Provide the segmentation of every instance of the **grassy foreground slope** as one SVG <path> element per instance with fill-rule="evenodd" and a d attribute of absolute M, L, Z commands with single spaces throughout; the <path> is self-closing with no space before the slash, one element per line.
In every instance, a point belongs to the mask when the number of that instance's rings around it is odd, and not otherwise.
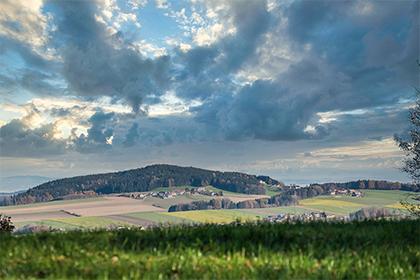
<path fill-rule="evenodd" d="M 45 277 L 53 279 L 70 278 L 113 278 L 148 279 L 173 278 L 194 279 L 199 278 L 244 279 L 314 278 L 323 279 L 339 278 L 374 279 L 418 279 L 420 275 L 420 221 L 371 221 L 367 222 L 343 224 L 339 223 L 277 224 L 241 224 L 218 225 L 210 224 L 194 226 L 160 227 L 142 231 L 136 230 L 48 233 L 19 236 L 0 236 L 0 278 L 18 278 Z"/>

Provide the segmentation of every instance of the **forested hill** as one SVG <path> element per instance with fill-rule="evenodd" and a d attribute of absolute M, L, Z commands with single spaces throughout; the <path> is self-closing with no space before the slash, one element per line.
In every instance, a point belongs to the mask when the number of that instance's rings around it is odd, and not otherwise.
<path fill-rule="evenodd" d="M 149 191 L 160 187 L 183 186 L 192 186 L 197 187 L 210 185 L 228 191 L 252 194 L 265 194 L 265 189 L 261 181 L 271 184 L 278 184 L 281 183 L 267 176 L 263 176 L 259 177 L 237 172 L 224 172 L 207 170 L 190 167 L 182 167 L 171 165 L 152 165 L 143 168 L 111 173 L 82 176 L 62 179 L 51 181 L 40 185 L 13 197 L 9 204 L 21 204 L 48 201 L 68 195 L 85 193 L 102 194 Z"/>

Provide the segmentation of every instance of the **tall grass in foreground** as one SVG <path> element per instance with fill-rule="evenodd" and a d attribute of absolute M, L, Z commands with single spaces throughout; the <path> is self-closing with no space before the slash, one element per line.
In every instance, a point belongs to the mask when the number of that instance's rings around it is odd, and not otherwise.
<path fill-rule="evenodd" d="M 244 224 L 161 227 L 147 230 L 131 230 L 47 233 L 19 236 L 0 236 L 0 278 L 12 278 L 45 277 L 54 279 L 61 278 L 140 278 L 147 279 L 170 278 L 219 278 L 226 279 L 253 278 L 268 279 L 291 278 L 314 278 L 325 279 L 329 278 L 420 279 L 420 221 L 416 221 L 373 221 L 354 223 L 332 223 L 280 224 L 261 223 L 257 224 Z"/>

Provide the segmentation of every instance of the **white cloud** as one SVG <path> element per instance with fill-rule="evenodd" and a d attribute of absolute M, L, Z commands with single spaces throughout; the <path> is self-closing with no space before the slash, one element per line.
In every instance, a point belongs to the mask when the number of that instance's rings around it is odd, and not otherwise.
<path fill-rule="evenodd" d="M 0 35 L 13 39 L 25 44 L 29 45 L 34 52 L 42 56 L 46 59 L 54 59 L 54 53 L 51 49 L 45 48 L 48 41 L 48 32 L 50 28 L 48 24 L 50 16 L 42 13 L 43 0 L 33 0 L 29 1 L 21 0 L 2 0 L 0 3 Z"/>
<path fill-rule="evenodd" d="M 184 114 L 187 115 L 189 114 L 189 108 L 200 105 L 201 103 L 197 101 L 191 100 L 187 102 L 177 97 L 173 91 L 170 91 L 161 97 L 161 102 L 157 104 L 148 106 L 147 108 L 148 116 L 153 117 Z"/>
<path fill-rule="evenodd" d="M 155 4 L 157 8 L 162 9 L 166 9 L 170 7 L 170 5 L 167 0 L 155 0 Z"/>
<path fill-rule="evenodd" d="M 113 34 L 120 30 L 123 24 L 128 23 L 132 23 L 138 28 L 142 27 L 141 26 L 136 14 L 132 12 L 126 12 L 122 11 L 118 5 L 117 1 L 113 0 L 102 0 L 98 2 L 99 14 L 95 15 L 96 20 L 106 26 L 109 34 Z M 128 5 L 129 4 L 134 11 L 139 8 L 143 7 L 148 2 L 142 1 L 129 1 Z"/>
<path fill-rule="evenodd" d="M 0 108 L 3 111 L 15 112 L 19 114 L 19 119 L 27 126 L 32 129 L 37 128 L 48 123 L 53 123 L 55 129 L 54 134 L 54 138 L 58 138 L 67 139 L 71 134 L 73 128 L 77 137 L 82 133 L 86 134 L 89 127 L 86 121 L 100 108 L 105 112 L 112 112 L 122 114 L 127 114 L 131 113 L 131 108 L 121 104 L 114 104 L 110 98 L 103 98 L 96 101 L 82 101 L 77 99 L 67 98 L 35 98 L 22 105 L 12 104 L 2 104 Z M 62 116 L 59 112 L 63 112 Z"/>
<path fill-rule="evenodd" d="M 197 29 L 193 36 L 193 42 L 200 46 L 206 45 L 210 45 L 218 40 L 225 35 L 223 25 L 218 23 L 206 28 L 205 27 L 201 27 Z"/>
<path fill-rule="evenodd" d="M 146 41 L 146 40 L 143 40 L 132 43 L 131 45 L 135 50 L 139 52 L 144 56 L 154 58 L 169 54 L 165 47 L 159 47 L 153 44 Z"/>
<path fill-rule="evenodd" d="M 385 138 L 387 139 L 380 140 L 364 141 L 360 143 L 353 145 L 344 146 L 333 148 L 325 148 L 312 151 L 310 153 L 313 158 L 318 161 L 319 160 L 346 161 L 350 158 L 362 160 L 374 158 L 383 158 L 381 159 L 400 157 L 402 154 L 392 138 Z"/>

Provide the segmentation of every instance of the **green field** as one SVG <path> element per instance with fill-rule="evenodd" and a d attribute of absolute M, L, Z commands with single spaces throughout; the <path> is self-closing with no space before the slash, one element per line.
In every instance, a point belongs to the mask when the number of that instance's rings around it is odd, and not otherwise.
<path fill-rule="evenodd" d="M 161 227 L 145 230 L 79 231 L 34 234 L 21 236 L 0 235 L 0 279 L 19 279 L 38 278 L 61 279 L 65 278 L 80 279 L 198 279 L 388 279 L 420 279 L 420 220 L 406 220 L 404 221 L 373 221 L 354 223 L 258 224 L 236 224 L 222 225 L 208 224 L 192 226 Z"/>
<path fill-rule="evenodd" d="M 71 230 L 80 229 L 88 229 L 103 228 L 111 226 L 129 226 L 130 224 L 104 217 L 76 217 L 72 218 L 52 219 L 42 221 L 38 221 L 32 222 L 29 224 L 42 225 L 49 226 L 53 228 L 67 229 Z M 16 223 L 16 226 L 22 226 L 29 223 L 25 222 L 23 223 Z"/>
<path fill-rule="evenodd" d="M 209 210 L 187 211 L 164 213 L 164 215 L 190 220 L 194 222 L 203 223 L 228 223 L 232 222 L 236 220 L 255 220 L 257 219 L 256 215 L 249 213 L 244 212 L 237 210 L 233 210 L 227 209 L 229 210 Z"/>
<path fill-rule="evenodd" d="M 171 223 L 188 223 L 193 221 L 186 219 L 184 219 L 179 217 L 168 215 L 167 214 L 169 213 L 163 212 L 140 212 L 138 213 L 131 213 L 123 215 L 125 216 L 142 219 L 156 223 L 164 223 L 162 224 Z"/>

